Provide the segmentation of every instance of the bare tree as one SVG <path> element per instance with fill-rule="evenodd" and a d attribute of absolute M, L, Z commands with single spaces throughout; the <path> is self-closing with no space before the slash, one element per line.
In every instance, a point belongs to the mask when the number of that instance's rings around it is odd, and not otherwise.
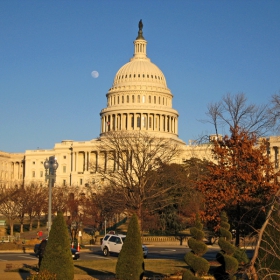
<path fill-rule="evenodd" d="M 119 205 L 121 205 L 124 211 L 131 213 L 137 213 L 138 217 L 141 218 L 141 208 L 146 198 L 146 189 L 149 176 L 151 170 L 155 170 L 159 167 L 161 163 L 168 163 L 172 161 L 178 153 L 179 151 L 176 141 L 169 139 L 156 137 L 156 135 L 153 135 L 139 131 L 140 132 L 111 132 L 106 135 L 106 138 L 101 138 L 100 145 L 100 152 L 104 151 L 105 158 L 104 161 L 99 160 L 99 167 L 98 172 L 100 175 L 110 187 L 114 194 L 115 199 L 119 198 Z"/>
<path fill-rule="evenodd" d="M 261 228 L 258 232 L 258 237 L 254 254 L 250 262 L 247 272 L 249 279 L 257 280 L 260 279 L 275 279 L 275 280 L 280 278 L 280 249 L 279 245 L 280 237 L 279 233 L 280 229 L 279 206 L 280 208 L 280 190 L 278 190 L 269 208 L 266 219 Z"/>
<path fill-rule="evenodd" d="M 40 226 L 41 218 L 45 210 L 48 204 L 48 193 L 47 188 L 41 185 L 42 184 L 37 184 L 33 190 L 31 188 L 31 191 L 35 192 L 35 196 L 36 198 L 34 202 L 34 211 L 35 217 L 37 220 L 37 227 L 39 230 Z"/>
<path fill-rule="evenodd" d="M 269 114 L 271 118 L 275 128 L 277 132 L 280 132 L 280 93 L 273 95 L 271 100 L 272 106 L 269 111 Z"/>
<path fill-rule="evenodd" d="M 20 189 L 21 187 L 16 186 L 18 185 L 12 185 L 14 186 L 6 187 L 1 187 L 0 192 L 0 202 L 1 200 L 0 209 L 0 213 L 6 217 L 9 223 L 10 229 L 10 235 L 13 235 L 14 231 L 14 223 L 16 220 L 18 216 L 19 208 L 17 201 L 18 194 L 20 193 Z"/>
<path fill-rule="evenodd" d="M 273 123 L 269 114 L 268 113 L 269 110 L 268 105 L 262 105 L 258 106 L 254 104 L 247 104 L 247 99 L 244 93 L 239 93 L 235 95 L 229 94 L 225 95 L 220 102 L 212 103 L 209 104 L 206 114 L 210 119 L 205 121 L 213 124 L 217 135 L 225 128 L 229 131 L 230 128 L 240 128 L 248 133 L 255 133 L 258 137 L 264 135 L 273 128 Z"/>

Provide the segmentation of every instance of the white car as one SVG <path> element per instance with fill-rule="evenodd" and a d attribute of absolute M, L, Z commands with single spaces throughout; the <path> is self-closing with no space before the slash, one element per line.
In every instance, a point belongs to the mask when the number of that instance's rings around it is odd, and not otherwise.
<path fill-rule="evenodd" d="M 120 234 L 106 234 L 102 240 L 101 249 L 106 257 L 110 255 L 110 253 L 114 253 L 119 254 L 121 250 L 126 237 L 126 235 Z M 148 248 L 144 245 L 142 245 L 143 255 L 144 258 L 147 258 L 148 252 Z"/>

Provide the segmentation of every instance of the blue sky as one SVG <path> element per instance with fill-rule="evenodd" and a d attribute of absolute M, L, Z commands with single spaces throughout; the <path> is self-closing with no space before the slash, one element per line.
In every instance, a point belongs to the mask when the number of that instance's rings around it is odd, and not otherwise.
<path fill-rule="evenodd" d="M 179 137 L 186 142 L 204 134 L 209 134 L 214 132 L 212 126 L 199 121 L 206 118 L 207 104 L 221 100 L 226 93 L 245 93 L 249 103 L 264 104 L 269 102 L 271 95 L 280 92 L 280 1 L 218 1 L 212 0 L 198 1 L 178 0 L 174 1 L 156 0 L 143 1 L 123 0 L 91 0 L 54 0 L 43 1 L 1 0 L 0 5 L 0 142 L 0 150 L 8 152 L 23 152 L 30 149 L 52 149 L 55 143 L 68 139 L 79 141 L 89 140 L 98 137 L 100 132 L 100 111 L 106 107 L 106 93 L 111 86 L 115 75 L 119 68 L 130 60 L 134 50 L 133 43 L 138 31 L 138 21 L 142 18 L 144 38 L 148 41 L 147 50 L 148 57 L 162 70 L 166 78 L 168 86 L 173 94 L 173 108 L 179 112 Z M 94 69 L 99 72 L 99 78 L 92 78 L 91 73 Z"/>

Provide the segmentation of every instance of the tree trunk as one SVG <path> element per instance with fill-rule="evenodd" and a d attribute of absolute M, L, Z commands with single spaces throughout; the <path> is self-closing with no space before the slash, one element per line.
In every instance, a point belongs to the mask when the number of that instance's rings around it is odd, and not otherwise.
<path fill-rule="evenodd" d="M 13 236 L 14 232 L 14 221 L 12 220 L 9 221 L 10 227 L 10 235 Z"/>
<path fill-rule="evenodd" d="M 21 233 L 25 232 L 23 230 L 23 225 L 24 227 L 23 222 L 21 222 L 20 227 L 20 233 Z"/>
<path fill-rule="evenodd" d="M 237 222 L 236 233 L 235 246 L 238 247 L 240 246 L 240 228 L 239 224 L 240 220 L 240 206 L 238 202 L 237 207 Z"/>

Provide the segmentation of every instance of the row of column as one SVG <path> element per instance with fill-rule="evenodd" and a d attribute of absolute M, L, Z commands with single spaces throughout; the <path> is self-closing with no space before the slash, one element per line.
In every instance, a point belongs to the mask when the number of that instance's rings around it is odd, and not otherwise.
<path fill-rule="evenodd" d="M 114 131 L 123 130 L 143 130 L 152 131 L 167 132 L 175 134 L 178 134 L 178 124 L 177 126 L 178 121 L 176 116 L 144 113 L 124 113 L 122 114 L 111 114 L 103 115 L 101 119 L 101 133 L 105 133 L 112 130 Z"/>
<path fill-rule="evenodd" d="M 3 179 L 8 179 L 17 180 L 22 179 L 21 176 L 23 173 L 23 167 L 21 170 L 20 164 L 22 163 L 18 162 L 10 162 L 12 163 L 8 163 L 8 171 L 7 169 L 3 170 L 0 170 L 0 178 Z"/>
<path fill-rule="evenodd" d="M 72 157 L 73 168 L 70 172 L 77 172 L 78 174 L 82 174 L 86 171 L 93 172 L 97 172 L 98 168 L 101 168 L 106 170 L 109 168 L 114 170 L 115 168 L 115 161 L 113 160 L 114 156 L 113 157 L 113 152 L 101 151 L 94 151 L 88 152 L 80 151 L 78 152 L 73 152 Z M 111 157 L 107 156 L 111 153 Z"/>

